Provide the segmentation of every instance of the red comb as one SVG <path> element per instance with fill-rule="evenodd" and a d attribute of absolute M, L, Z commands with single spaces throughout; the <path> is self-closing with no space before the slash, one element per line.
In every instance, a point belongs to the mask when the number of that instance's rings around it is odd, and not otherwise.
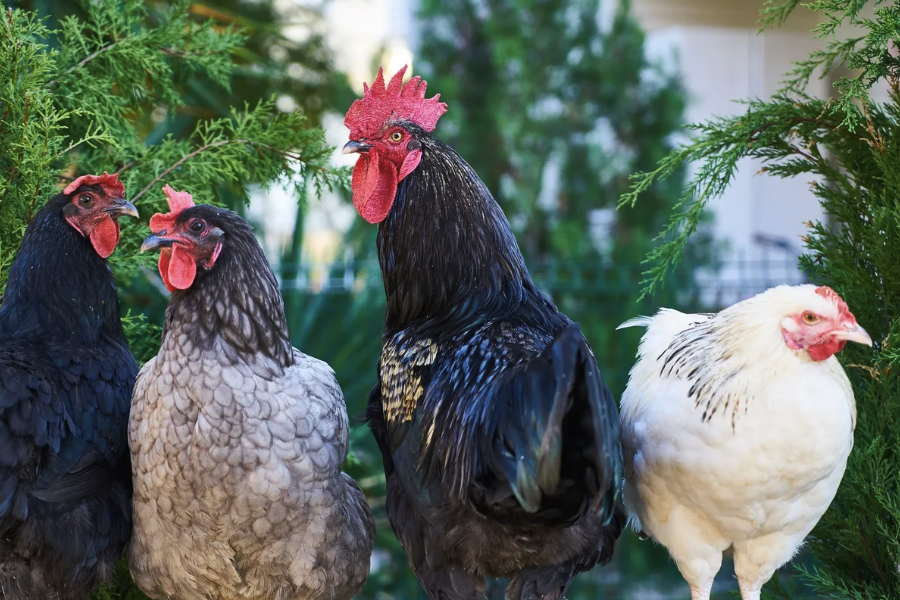
<path fill-rule="evenodd" d="M 109 189 L 109 192 L 115 193 L 117 192 L 124 195 L 125 191 L 124 185 L 119 181 L 117 172 L 111 175 L 104 171 L 103 175 L 84 175 L 77 178 L 68 185 L 62 192 L 67 195 L 70 194 L 83 185 L 94 185 L 99 184 Z"/>
<path fill-rule="evenodd" d="M 383 69 L 379 68 L 378 74 L 370 89 L 364 82 L 364 95 L 362 99 L 355 100 L 346 114 L 344 124 L 350 131 L 350 139 L 357 139 L 376 135 L 382 130 L 384 123 L 390 119 L 412 121 L 427 131 L 433 131 L 439 119 L 446 111 L 446 104 L 439 101 L 440 93 L 429 99 L 425 98 L 427 83 L 418 76 L 411 78 L 406 84 L 402 84 L 402 78 L 408 66 L 404 65 L 391 79 L 386 87 L 384 82 Z"/>
<path fill-rule="evenodd" d="M 821 286 L 816 288 L 816 293 L 835 303 L 838 308 L 839 314 L 845 319 L 852 320 L 855 324 L 856 320 L 853 314 L 851 313 L 847 304 L 833 289 L 827 286 Z"/>
<path fill-rule="evenodd" d="M 157 213 L 152 216 L 150 220 L 149 227 L 153 233 L 158 233 L 168 230 L 174 223 L 180 213 L 184 210 L 194 206 L 192 195 L 186 192 L 176 192 L 168 184 L 164 186 L 163 191 L 167 197 L 170 212 L 165 214 L 161 213 Z"/>

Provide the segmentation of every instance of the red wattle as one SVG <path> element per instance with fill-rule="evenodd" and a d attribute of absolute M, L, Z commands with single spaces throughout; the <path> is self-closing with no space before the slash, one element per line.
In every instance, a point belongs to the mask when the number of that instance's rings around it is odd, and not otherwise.
<path fill-rule="evenodd" d="M 188 289 L 192 284 L 196 275 L 197 267 L 195 262 L 188 252 L 176 244 L 172 249 L 172 255 L 168 271 L 169 282 L 177 289 Z"/>
<path fill-rule="evenodd" d="M 352 178 L 353 203 L 359 214 L 369 223 L 377 223 L 383 221 L 387 216 L 391 208 L 396 192 L 398 177 L 396 168 L 390 161 L 379 159 L 377 154 L 373 153 L 361 154 L 354 168 Z"/>
<path fill-rule="evenodd" d="M 109 257 L 114 251 L 119 239 L 119 226 L 117 221 L 111 217 L 105 216 L 100 221 L 93 229 L 90 235 L 90 240 L 96 252 L 103 258 Z"/>
<path fill-rule="evenodd" d="M 192 284 L 196 275 L 196 263 L 185 250 L 176 245 L 171 248 L 165 248 L 161 250 L 158 265 L 159 271 L 164 283 L 169 291 L 174 292 L 180 290 L 188 289 Z"/>
<path fill-rule="evenodd" d="M 818 361 L 826 360 L 843 349 L 846 344 L 846 341 L 833 338 L 819 344 L 811 345 L 807 350 L 811 360 Z"/>
<path fill-rule="evenodd" d="M 169 281 L 168 275 L 168 271 L 171 259 L 171 248 L 163 248 L 160 252 L 158 263 L 158 269 L 161 277 L 165 285 L 170 292 L 174 292 L 176 288 L 173 287 Z"/>

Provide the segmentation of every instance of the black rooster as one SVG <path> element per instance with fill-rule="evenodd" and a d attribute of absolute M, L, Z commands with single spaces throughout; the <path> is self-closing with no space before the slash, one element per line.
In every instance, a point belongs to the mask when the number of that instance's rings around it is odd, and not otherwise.
<path fill-rule="evenodd" d="M 138 216 L 135 207 L 124 199 L 124 188 L 116 175 L 80 176 L 33 217 L 11 270 L 0 314 L 0 598 L 6 600 L 83 599 L 112 572 L 131 531 L 131 486 L 126 431 L 132 389 L 138 369 L 122 331 L 114 281 L 105 259 L 113 252 L 119 236 L 118 215 Z"/>
<path fill-rule="evenodd" d="M 533 284 L 510 227 L 498 204 L 469 165 L 453 150 L 430 135 L 446 106 L 435 98 L 425 100 L 425 82 L 416 77 L 401 86 L 404 68 L 385 86 L 381 70 L 371 89 L 351 106 L 344 123 L 351 131 L 344 153 L 361 153 L 353 174 L 354 205 L 367 221 L 380 223 L 376 242 L 388 301 L 378 383 L 371 393 L 367 416 L 382 453 L 387 480 L 387 514 L 423 587 L 433 600 L 483 598 L 487 576 L 511 577 L 507 599 L 560 599 L 576 574 L 610 560 L 624 521 L 617 505 L 622 476 L 617 409 L 581 331 Z"/>

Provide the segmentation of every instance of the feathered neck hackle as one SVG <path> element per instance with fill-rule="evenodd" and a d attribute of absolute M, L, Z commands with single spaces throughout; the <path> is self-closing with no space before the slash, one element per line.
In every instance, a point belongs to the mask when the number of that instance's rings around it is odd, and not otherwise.
<path fill-rule="evenodd" d="M 689 396 L 701 412 L 701 419 L 708 422 L 718 415 L 730 419 L 732 429 L 755 400 L 751 390 L 759 389 L 761 382 L 778 379 L 795 371 L 801 364 L 816 368 L 828 368 L 836 362 L 833 357 L 820 365 L 805 352 L 792 351 L 785 343 L 780 324 L 787 315 L 801 312 L 810 306 L 810 301 L 835 302 L 846 309 L 846 305 L 833 291 L 829 294 L 812 285 L 798 286 L 781 285 L 715 313 L 706 316 L 674 336 L 670 344 L 660 356 L 664 365 L 659 375 L 665 377 L 675 376 L 691 381 Z"/>
<path fill-rule="evenodd" d="M 192 343 L 202 349 L 219 351 L 234 364 L 240 362 L 253 364 L 261 354 L 283 368 L 293 364 L 293 352 L 278 283 L 249 224 L 232 211 L 204 205 L 198 205 L 185 211 L 180 218 L 200 217 L 223 230 L 225 235 L 221 252 L 211 269 L 198 268 L 196 279 L 190 289 L 174 291 L 166 312 L 164 343 L 182 334 L 189 336 Z"/>
<path fill-rule="evenodd" d="M 113 275 L 106 262 L 93 248 L 89 239 L 84 237 L 65 221 L 62 210 L 70 200 L 68 196 L 60 194 L 53 198 L 33 217 L 26 230 L 22 244 L 11 267 L 0 315 L 0 332 L 25 335 L 29 332 L 40 332 L 42 336 L 50 335 L 59 340 L 72 339 L 86 344 L 95 343 L 104 336 L 125 345 L 125 337 L 119 317 L 119 304 Z"/>
<path fill-rule="evenodd" d="M 403 126 L 422 144 L 422 158 L 418 167 L 399 184 L 392 210 L 379 226 L 377 243 L 387 299 L 386 329 L 388 334 L 414 323 L 427 327 L 442 327 L 448 331 L 471 325 L 479 319 L 498 316 L 517 307 L 528 298 L 551 305 L 535 287 L 528 272 L 512 231 L 500 207 L 474 171 L 453 149 L 436 139 L 416 124 L 404 122 Z"/>

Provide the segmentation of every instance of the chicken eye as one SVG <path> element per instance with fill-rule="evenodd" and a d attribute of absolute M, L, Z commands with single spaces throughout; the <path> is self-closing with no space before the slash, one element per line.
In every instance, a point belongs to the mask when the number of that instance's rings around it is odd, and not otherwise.
<path fill-rule="evenodd" d="M 403 137 L 401 132 L 397 131 L 394 131 L 390 136 L 390 141 L 395 143 L 399 143 L 402 139 Z"/>
<path fill-rule="evenodd" d="M 199 233 L 203 231 L 205 226 L 203 222 L 201 221 L 196 221 L 191 224 L 190 229 L 191 231 L 195 233 Z"/>
<path fill-rule="evenodd" d="M 79 201 L 82 205 L 88 207 L 92 205 L 94 201 L 94 199 L 89 195 L 85 194 L 85 195 L 80 196 Z"/>
<path fill-rule="evenodd" d="M 804 313 L 802 317 L 803 321 L 808 324 L 813 324 L 817 322 L 818 318 L 815 314 L 811 313 Z"/>

